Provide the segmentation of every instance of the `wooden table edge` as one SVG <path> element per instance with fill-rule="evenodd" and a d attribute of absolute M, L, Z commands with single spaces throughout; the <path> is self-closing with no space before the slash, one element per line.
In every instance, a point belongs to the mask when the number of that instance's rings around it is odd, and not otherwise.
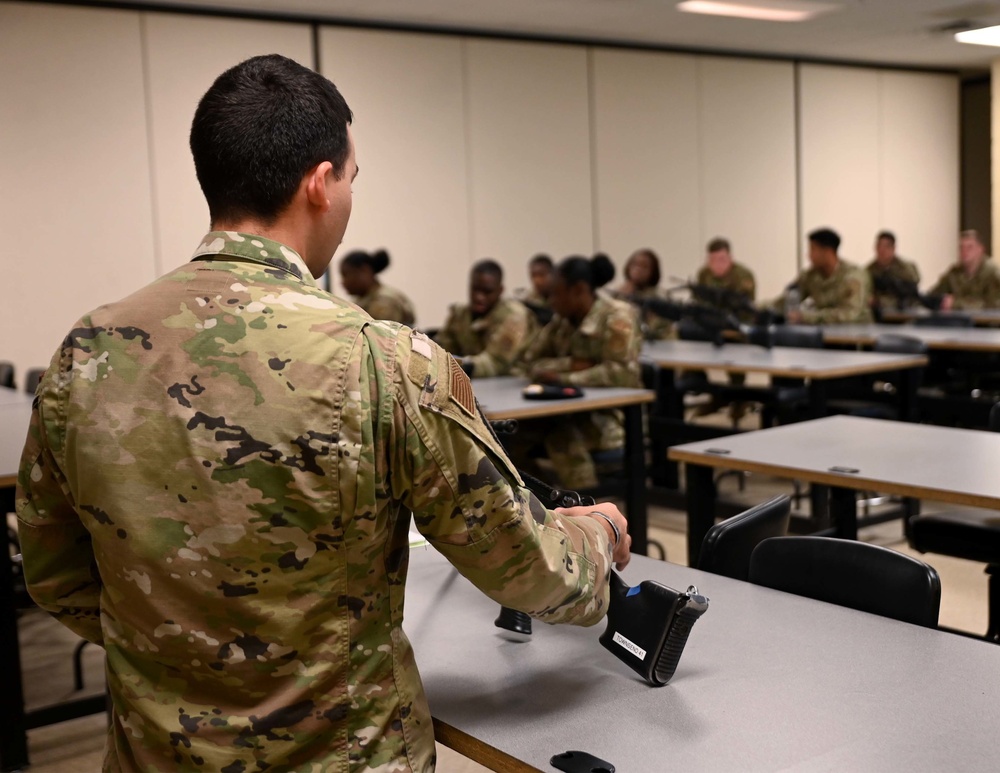
<path fill-rule="evenodd" d="M 749 373 L 761 373 L 786 377 L 819 380 L 826 380 L 921 367 L 928 365 L 928 357 L 921 355 L 903 358 L 891 363 L 872 363 L 817 371 L 808 368 L 745 364 L 707 363 L 703 361 L 680 362 L 673 360 L 664 363 L 653 358 L 646 358 L 658 368 L 669 369 L 713 370 L 726 372 Z"/>
<path fill-rule="evenodd" d="M 448 724 L 435 717 L 432 717 L 435 740 L 445 746 L 489 769 L 501 773 L 544 773 L 537 768 L 523 762 Z"/>
<path fill-rule="evenodd" d="M 728 469 L 759 473 L 784 478 L 795 478 L 822 485 L 866 491 L 873 491 L 924 500 L 934 500 L 1000 511 L 1000 498 L 984 498 L 958 491 L 900 484 L 858 475 L 797 469 L 779 465 L 744 460 L 740 458 L 686 451 L 675 447 L 669 449 L 668 456 L 671 460 L 720 469 Z"/>
<path fill-rule="evenodd" d="M 492 411 L 485 405 L 483 410 L 488 419 L 496 420 L 528 419 L 608 409 L 622 408 L 637 404 L 652 403 L 656 394 L 650 390 L 637 390 L 636 394 L 624 396 L 589 399 L 570 398 L 562 400 L 538 401 L 531 405 L 504 410 Z M 542 406 L 548 409 L 543 411 Z"/>
<path fill-rule="evenodd" d="M 15 487 L 17 482 L 18 473 L 13 473 L 8 475 L 0 475 L 0 489 L 11 488 Z"/>

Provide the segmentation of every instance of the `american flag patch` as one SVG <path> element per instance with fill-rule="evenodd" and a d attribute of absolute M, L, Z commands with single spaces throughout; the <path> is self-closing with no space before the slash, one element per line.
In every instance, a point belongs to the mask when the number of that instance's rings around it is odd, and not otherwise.
<path fill-rule="evenodd" d="M 476 402 L 470 379 L 454 357 L 450 357 L 450 370 L 451 374 L 450 385 L 450 398 L 471 416 L 476 416 Z"/>

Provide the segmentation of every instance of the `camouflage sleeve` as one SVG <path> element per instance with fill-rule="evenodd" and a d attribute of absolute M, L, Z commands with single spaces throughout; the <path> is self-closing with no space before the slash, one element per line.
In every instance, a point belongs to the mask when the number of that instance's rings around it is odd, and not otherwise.
<path fill-rule="evenodd" d="M 739 285 L 738 291 L 746 295 L 748 299 L 752 302 L 756 300 L 756 286 L 754 274 L 748 270 Z"/>
<path fill-rule="evenodd" d="M 458 356 L 463 353 L 459 350 L 459 346 L 457 338 L 454 332 L 457 318 L 457 307 L 452 306 L 445 323 L 435 336 L 435 341 L 443 348 L 447 351 Z"/>
<path fill-rule="evenodd" d="M 404 335 L 398 341 L 393 430 L 396 435 L 390 444 L 393 492 L 412 510 L 416 528 L 468 579 L 497 603 L 525 612 L 544 621 L 590 625 L 599 621 L 607 611 L 611 552 L 605 528 L 594 519 L 565 517 L 548 510 L 523 486 L 518 475 L 478 411 L 470 382 L 453 358 L 418 334 Z"/>
<path fill-rule="evenodd" d="M 919 284 L 920 280 L 920 274 L 918 266 L 913 262 L 904 262 L 904 278 L 908 281 Z"/>
<path fill-rule="evenodd" d="M 487 377 L 509 375 L 513 364 L 518 358 L 526 343 L 529 331 L 529 313 L 522 305 L 519 308 L 508 310 L 487 339 L 484 351 L 468 359 L 474 364 L 473 376 L 478 377 Z"/>
<path fill-rule="evenodd" d="M 97 571 L 90 535 L 75 511 L 63 473 L 57 461 L 61 448 L 62 429 L 50 417 L 62 416 L 57 397 L 47 376 L 43 382 L 32 412 L 30 427 L 20 465 L 16 497 L 18 531 L 28 592 L 38 605 L 75 633 L 93 643 L 103 644 L 100 611 L 101 584 Z M 48 372 L 52 374 L 58 363 L 55 359 Z"/>
<path fill-rule="evenodd" d="M 870 321 L 869 310 L 870 282 L 867 272 L 858 270 L 853 272 L 844 279 L 836 304 L 820 308 L 802 309 L 803 322 L 809 324 L 847 323 L 866 321 Z"/>
<path fill-rule="evenodd" d="M 942 274 L 941 276 L 934 286 L 930 289 L 929 294 L 932 295 L 942 295 L 951 294 L 954 292 L 951 280 L 951 271 L 949 270 Z"/>
<path fill-rule="evenodd" d="M 953 309 L 960 310 L 974 310 L 1000 307 L 1000 271 L 994 270 L 985 272 L 978 284 L 968 290 L 964 294 L 956 295 Z"/>
<path fill-rule="evenodd" d="M 543 369 L 538 366 L 550 360 L 554 352 L 553 338 L 556 324 L 554 320 L 548 323 L 531 338 L 520 357 L 520 361 L 514 365 L 513 371 L 516 375 L 529 376 Z M 565 358 L 568 364 L 569 358 Z"/>
<path fill-rule="evenodd" d="M 641 338 L 634 316 L 627 310 L 611 314 L 605 327 L 601 350 L 601 361 L 589 368 L 568 373 L 564 379 L 566 383 L 578 386 L 613 387 L 635 387 L 639 385 L 640 373 L 638 358 L 641 345 Z"/>

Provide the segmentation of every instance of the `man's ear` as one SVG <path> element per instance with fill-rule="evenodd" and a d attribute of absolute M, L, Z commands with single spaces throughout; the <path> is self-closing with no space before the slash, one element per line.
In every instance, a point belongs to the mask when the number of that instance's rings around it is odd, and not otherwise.
<path fill-rule="evenodd" d="M 333 165 L 328 161 L 323 161 L 307 173 L 304 183 L 305 191 L 308 202 L 312 205 L 326 211 L 331 204 L 327 189 L 327 178 L 334 175 Z"/>

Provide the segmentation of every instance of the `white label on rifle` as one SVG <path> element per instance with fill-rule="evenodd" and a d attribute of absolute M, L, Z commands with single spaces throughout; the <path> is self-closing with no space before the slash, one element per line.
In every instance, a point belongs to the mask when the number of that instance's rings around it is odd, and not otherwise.
<path fill-rule="evenodd" d="M 641 660 L 644 660 L 646 655 L 646 651 L 617 632 L 615 632 L 613 636 L 613 641 L 636 656 Z"/>

